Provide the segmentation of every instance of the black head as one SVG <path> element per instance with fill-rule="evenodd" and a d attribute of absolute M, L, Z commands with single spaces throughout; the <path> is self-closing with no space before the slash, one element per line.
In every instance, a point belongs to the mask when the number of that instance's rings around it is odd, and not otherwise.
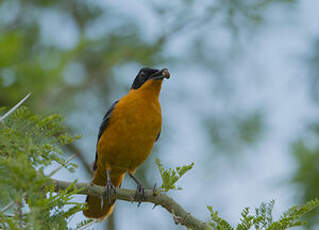
<path fill-rule="evenodd" d="M 147 68 L 142 68 L 138 73 L 132 85 L 131 89 L 137 89 L 141 87 L 147 80 L 154 79 L 158 79 L 169 78 L 169 74 L 166 68 L 161 70 L 149 68 L 145 67 Z"/>

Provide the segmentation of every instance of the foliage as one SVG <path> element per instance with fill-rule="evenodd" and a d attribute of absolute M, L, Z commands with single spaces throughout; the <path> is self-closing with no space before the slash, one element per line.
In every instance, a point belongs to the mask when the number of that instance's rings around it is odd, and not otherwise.
<path fill-rule="evenodd" d="M 49 178 L 45 175 L 44 170 L 55 162 L 62 165 L 72 173 L 77 165 L 65 162 L 62 147 L 78 138 L 70 135 L 65 129 L 62 124 L 62 118 L 58 115 L 39 116 L 31 113 L 29 109 L 22 107 L 5 119 L 0 125 L 0 195 L 1 199 L 0 224 L 0 229 L 62 229 L 67 227 L 67 219 L 82 208 L 82 204 L 72 202 L 72 197 L 79 191 L 72 186 L 60 193 L 55 193 L 53 187 L 47 183 Z M 68 205 L 68 209 L 63 208 Z"/>
<path fill-rule="evenodd" d="M 8 117 L 0 125 L 0 184 L 1 188 L 0 192 L 1 198 L 0 225 L 1 229 L 67 229 L 68 219 L 74 214 L 84 208 L 83 204 L 72 202 L 72 197 L 80 191 L 74 185 L 76 181 L 65 190 L 58 193 L 54 193 L 54 187 L 48 183 L 49 177 L 45 175 L 44 170 L 55 162 L 60 164 L 72 173 L 76 165 L 63 160 L 63 146 L 72 142 L 79 137 L 71 136 L 63 126 L 61 117 L 57 115 L 40 116 L 32 113 L 25 107 L 21 107 Z M 210 225 L 219 230 L 248 230 L 253 228 L 257 230 L 283 230 L 303 224 L 299 219 L 319 206 L 319 200 L 315 199 L 300 207 L 294 206 L 284 213 L 279 220 L 274 221 L 272 215 L 274 200 L 267 204 L 263 203 L 255 210 L 255 214 L 251 214 L 249 208 L 245 208 L 241 214 L 240 222 L 235 229 L 225 220 L 218 216 L 218 212 L 214 211 L 212 207 L 208 206 L 211 216 Z M 161 188 L 167 191 L 180 188 L 175 185 L 180 178 L 193 167 L 194 163 L 173 169 L 165 169 L 158 158 L 156 162 L 163 181 Z M 80 222 L 79 227 L 89 226 L 92 220 Z"/>
<path fill-rule="evenodd" d="M 194 163 L 180 167 L 176 167 L 176 169 L 164 169 L 164 168 L 159 159 L 156 159 L 156 163 L 162 179 L 162 183 L 161 188 L 163 188 L 167 193 L 167 191 L 176 189 L 181 190 L 181 188 L 180 187 L 176 187 L 176 182 L 187 172 L 193 168 Z"/>
<path fill-rule="evenodd" d="M 233 230 L 233 229 L 229 223 L 225 220 L 218 216 L 218 211 L 214 211 L 212 206 L 207 206 L 208 210 L 210 211 L 211 217 L 212 222 L 209 224 L 213 227 L 218 230 Z"/>
<path fill-rule="evenodd" d="M 318 142 L 319 134 L 319 122 L 318 117 L 316 114 L 314 117 L 308 120 L 305 128 L 296 141 L 291 144 L 291 151 L 296 163 L 296 170 L 293 175 L 291 182 L 298 186 L 299 191 L 296 197 L 302 202 L 317 198 L 319 193 L 319 169 L 318 165 L 319 159 L 319 146 Z M 305 67 L 307 70 L 306 76 L 308 80 L 306 83 L 308 84 L 307 92 L 312 100 L 315 111 L 318 107 L 319 99 L 319 64 L 319 37 L 316 35 L 313 40 L 309 43 L 308 52 L 304 61 Z M 308 222 L 307 229 L 318 229 L 319 225 L 319 210 L 316 210 L 309 215 L 304 219 Z"/>
<path fill-rule="evenodd" d="M 210 224 L 214 229 L 221 230 L 247 230 L 251 229 L 260 230 L 284 230 L 289 229 L 293 227 L 298 226 L 305 224 L 300 221 L 300 218 L 306 214 L 319 207 L 319 199 L 318 199 L 307 202 L 306 204 L 299 207 L 295 206 L 286 211 L 277 221 L 273 220 L 272 212 L 274 205 L 274 201 L 270 201 L 269 203 L 262 203 L 259 208 L 255 209 L 255 214 L 250 214 L 250 209 L 248 208 L 243 209 L 241 216 L 240 222 L 235 229 L 225 220 L 218 216 L 218 212 L 213 210 L 212 206 L 208 206 L 211 216 L 211 220 Z"/>
<path fill-rule="evenodd" d="M 96 222 L 96 220 L 92 219 L 87 219 L 82 221 L 78 224 L 77 225 L 75 229 L 77 230 L 82 229 L 89 229 L 88 227 L 92 225 L 92 224 Z"/>
<path fill-rule="evenodd" d="M 318 198 L 319 190 L 319 170 L 318 166 L 319 158 L 319 147 L 316 141 L 318 137 L 317 128 L 319 126 L 314 126 L 316 127 L 311 134 L 307 135 L 307 138 L 301 139 L 293 144 L 293 155 L 295 158 L 297 163 L 297 167 L 295 172 L 293 176 L 292 182 L 300 186 L 300 192 L 298 196 L 302 203 L 304 201 Z M 310 214 L 306 219 L 309 224 L 308 228 L 311 229 L 310 226 L 313 226 L 315 230 L 319 223 L 318 220 L 319 210 L 316 210 Z"/>

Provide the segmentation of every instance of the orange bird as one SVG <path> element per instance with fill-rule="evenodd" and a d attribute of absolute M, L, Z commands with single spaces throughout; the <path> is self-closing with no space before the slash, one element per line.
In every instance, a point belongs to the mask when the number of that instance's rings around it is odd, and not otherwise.
<path fill-rule="evenodd" d="M 95 162 L 93 167 L 95 171 L 93 181 L 95 185 L 106 186 L 107 193 L 107 197 L 87 196 L 86 202 L 87 208 L 83 212 L 86 217 L 103 219 L 110 215 L 113 210 L 115 200 L 111 201 L 110 196 L 110 192 L 121 185 L 124 176 L 127 172 L 137 185 L 137 192 L 144 192 L 142 185 L 133 175 L 137 167 L 142 164 L 151 152 L 155 141 L 159 138 L 162 123 L 161 110 L 159 99 L 159 95 L 164 77 L 168 79 L 171 76 L 166 68 L 161 70 L 149 68 L 142 68 L 137 75 L 128 94 L 114 103 L 104 116 L 98 135 L 97 148 Z"/>

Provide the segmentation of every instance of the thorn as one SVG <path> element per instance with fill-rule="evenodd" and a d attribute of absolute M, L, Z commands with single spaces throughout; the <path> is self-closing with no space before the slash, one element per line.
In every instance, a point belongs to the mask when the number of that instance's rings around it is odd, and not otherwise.
<path fill-rule="evenodd" d="M 141 197 L 140 201 L 141 200 L 145 200 L 145 191 L 144 187 L 140 184 L 138 185 L 137 186 L 135 197 L 135 199 L 138 199 L 138 197 Z"/>
<path fill-rule="evenodd" d="M 158 195 L 156 193 L 156 182 L 153 187 L 152 193 L 153 191 L 152 195 L 154 196 Z"/>

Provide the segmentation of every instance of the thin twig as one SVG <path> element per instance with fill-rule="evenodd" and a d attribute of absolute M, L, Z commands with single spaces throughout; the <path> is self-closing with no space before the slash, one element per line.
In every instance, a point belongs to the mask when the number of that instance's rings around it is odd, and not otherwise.
<path fill-rule="evenodd" d="M 12 201 L 4 207 L 2 208 L 0 212 L 3 213 L 7 211 L 9 209 L 14 205 L 14 201 Z"/>
<path fill-rule="evenodd" d="M 83 230 L 89 227 L 99 221 L 99 219 L 95 219 L 94 221 L 90 222 L 89 223 L 85 225 L 80 227 L 81 228 L 77 228 L 77 230 Z"/>
<path fill-rule="evenodd" d="M 30 97 L 31 93 L 28 93 L 23 99 L 12 108 L 4 115 L 1 117 L 0 116 L 0 121 L 1 123 L 4 119 L 10 115 L 20 106 Z"/>
<path fill-rule="evenodd" d="M 54 175 L 56 173 L 61 169 L 66 166 L 67 166 L 67 165 L 73 158 L 77 156 L 76 152 L 75 154 L 74 154 L 63 163 L 49 174 L 48 177 L 50 177 Z"/>

